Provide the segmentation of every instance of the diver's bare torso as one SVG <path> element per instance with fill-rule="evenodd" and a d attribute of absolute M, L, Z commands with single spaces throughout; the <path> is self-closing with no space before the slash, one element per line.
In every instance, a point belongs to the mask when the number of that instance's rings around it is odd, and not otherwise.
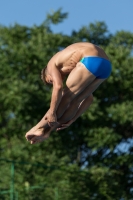
<path fill-rule="evenodd" d="M 87 42 L 83 43 L 76 43 L 69 46 L 63 50 L 57 53 L 52 59 L 55 59 L 55 63 L 59 70 L 62 74 L 68 74 L 75 68 L 77 63 L 84 57 L 91 56 L 96 56 L 101 57 L 107 59 L 109 59 L 108 58 L 104 51 L 99 47 L 90 43 L 86 43 Z"/>
<path fill-rule="evenodd" d="M 66 85 L 73 94 L 78 94 L 79 91 L 81 91 L 93 81 L 96 77 L 91 73 L 86 68 L 83 64 L 84 63 L 79 62 L 83 57 L 94 56 L 100 57 L 104 58 L 108 60 L 108 58 L 104 51 L 99 47 L 90 43 L 84 42 L 80 42 L 82 43 L 76 43 L 69 46 L 63 50 L 54 55 L 47 65 L 47 71 L 50 76 L 53 70 L 53 67 L 56 67 L 59 71 L 63 79 L 63 76 L 69 75 L 66 81 Z"/>

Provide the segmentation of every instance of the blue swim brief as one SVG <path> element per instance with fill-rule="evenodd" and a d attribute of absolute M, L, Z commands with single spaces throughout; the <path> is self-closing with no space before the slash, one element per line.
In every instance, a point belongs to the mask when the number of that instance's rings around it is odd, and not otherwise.
<path fill-rule="evenodd" d="M 95 78 L 103 79 L 108 78 L 110 76 L 112 68 L 111 63 L 110 61 L 104 58 L 99 57 L 95 56 L 87 56 L 89 57 L 85 57 L 80 60 L 81 64 L 82 62 L 86 68 L 95 76 L 97 77 Z"/>

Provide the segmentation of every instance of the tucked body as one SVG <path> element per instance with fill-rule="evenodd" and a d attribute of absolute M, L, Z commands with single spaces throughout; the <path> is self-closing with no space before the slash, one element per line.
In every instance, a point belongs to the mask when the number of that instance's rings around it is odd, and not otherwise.
<path fill-rule="evenodd" d="M 37 131 L 39 127 L 43 127 L 44 129 L 39 135 L 44 136 L 45 134 L 45 129 L 48 125 L 51 129 L 50 131 L 56 128 L 61 129 L 63 123 L 69 124 L 70 121 L 74 119 L 74 121 L 89 107 L 92 102 L 92 93 L 97 89 L 100 84 L 108 78 L 111 72 L 111 64 L 105 52 L 99 47 L 93 44 L 85 42 L 76 43 L 69 46 L 63 50 L 55 54 L 50 60 L 47 65 L 42 71 L 42 76 L 41 74 L 42 79 L 45 83 L 52 84 L 53 88 L 51 98 L 50 107 L 48 111 L 41 121 L 32 129 L 25 135 L 28 140 L 32 140 L 36 135 L 38 138 L 38 132 Z M 64 90 L 63 88 L 63 81 L 66 77 L 66 85 Z"/>

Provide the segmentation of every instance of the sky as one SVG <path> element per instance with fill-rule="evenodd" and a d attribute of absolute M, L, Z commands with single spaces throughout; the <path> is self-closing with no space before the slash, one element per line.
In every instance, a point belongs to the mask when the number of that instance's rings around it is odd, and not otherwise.
<path fill-rule="evenodd" d="M 57 9 L 62 8 L 62 12 L 68 12 L 68 18 L 58 25 L 53 25 L 51 28 L 54 33 L 58 33 L 60 32 L 66 34 L 70 34 L 74 30 L 78 31 L 82 26 L 86 26 L 90 24 L 90 23 L 94 23 L 98 21 L 104 21 L 106 24 L 110 33 L 115 33 L 122 30 L 127 31 L 133 32 L 133 0 L 66 0 L 10 0 L 0 0 L 0 24 L 6 26 L 13 25 L 16 23 L 27 26 L 40 25 L 46 18 L 47 14 L 57 10 Z"/>

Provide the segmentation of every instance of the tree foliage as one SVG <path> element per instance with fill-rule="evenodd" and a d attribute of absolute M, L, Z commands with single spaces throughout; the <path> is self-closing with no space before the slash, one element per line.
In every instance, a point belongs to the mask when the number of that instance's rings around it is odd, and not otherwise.
<path fill-rule="evenodd" d="M 0 134 L 1 138 L 0 145 L 1 158 L 0 181 L 0 198 L 3 200 L 9 199 L 9 193 L 6 193 L 14 183 L 13 193 L 14 199 L 19 193 L 19 199 L 40 200 L 44 199 L 49 200 L 59 199 L 70 200 L 101 200 L 105 199 L 110 200 L 118 200 L 122 199 L 127 200 L 133 199 L 133 169 L 132 165 L 133 161 L 133 147 L 132 143 L 133 117 L 133 100 L 133 33 L 122 31 L 117 32 L 113 35 L 109 32 L 105 23 L 101 22 L 92 23 L 83 27 L 78 31 L 73 30 L 70 36 L 61 34 L 54 34 L 51 29 L 51 23 L 57 24 L 62 21 L 67 17 L 67 13 L 62 13 L 61 8 L 52 14 L 48 14 L 46 20 L 39 26 L 27 27 L 16 24 L 9 27 L 0 26 Z M 40 79 L 40 73 L 42 69 L 56 52 L 75 42 L 87 41 L 98 45 L 102 47 L 110 58 L 113 68 L 111 76 L 94 94 L 94 102 L 90 108 L 69 128 L 60 132 L 53 132 L 48 140 L 41 144 L 31 146 L 24 138 L 25 133 L 41 119 L 49 107 L 51 93 L 51 89 L 43 85 Z M 15 166 L 14 170 L 15 174 L 10 174 L 10 167 Z"/>

